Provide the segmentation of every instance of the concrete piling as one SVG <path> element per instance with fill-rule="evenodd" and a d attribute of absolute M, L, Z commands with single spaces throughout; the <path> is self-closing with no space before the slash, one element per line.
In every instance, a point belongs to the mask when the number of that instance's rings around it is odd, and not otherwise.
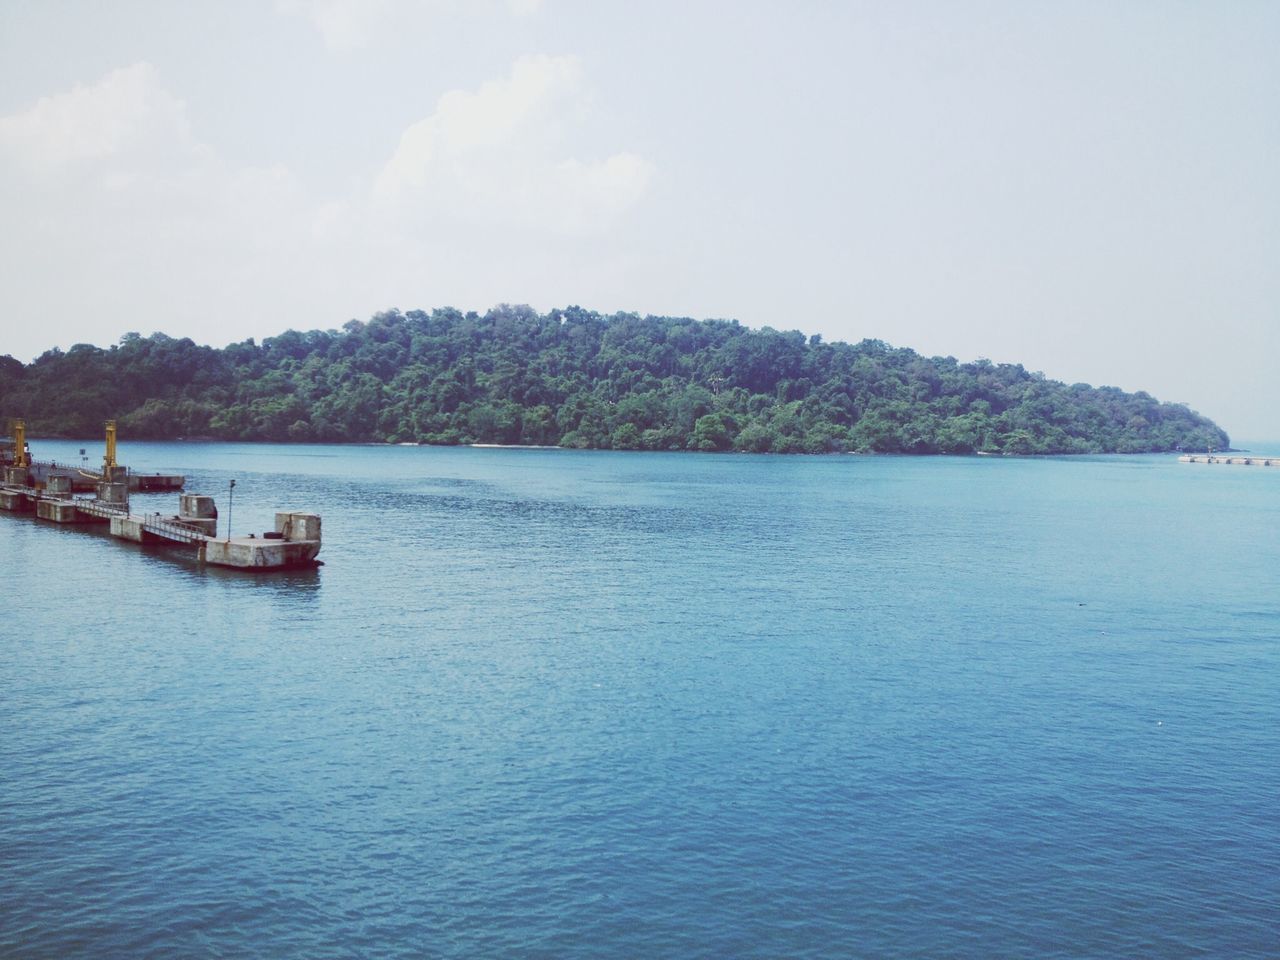
<path fill-rule="evenodd" d="M 123 506 L 128 504 L 128 485 L 124 482 L 114 482 L 102 481 L 97 484 L 97 499 L 104 503 Z"/>
<path fill-rule="evenodd" d="M 36 503 L 36 514 L 38 518 L 61 524 L 84 522 L 73 500 L 51 499 L 41 498 Z"/>
<path fill-rule="evenodd" d="M 0 510 L 15 512 L 31 512 L 31 499 L 27 494 L 19 490 L 0 489 Z"/>

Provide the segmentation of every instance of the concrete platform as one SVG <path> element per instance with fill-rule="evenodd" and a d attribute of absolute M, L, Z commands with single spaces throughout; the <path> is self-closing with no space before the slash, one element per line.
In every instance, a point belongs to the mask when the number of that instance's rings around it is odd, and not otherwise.
<path fill-rule="evenodd" d="M 321 546 L 321 519 L 318 515 L 302 512 L 287 511 L 275 513 L 274 536 L 233 537 L 221 540 L 209 538 L 199 546 L 201 558 L 211 564 L 249 570 L 267 570 L 314 565 Z"/>
<path fill-rule="evenodd" d="M 237 537 L 226 540 L 208 539 L 198 546 L 201 558 L 210 564 L 248 570 L 270 570 L 313 565 L 321 546 L 320 541 L 295 541 L 242 537 Z"/>

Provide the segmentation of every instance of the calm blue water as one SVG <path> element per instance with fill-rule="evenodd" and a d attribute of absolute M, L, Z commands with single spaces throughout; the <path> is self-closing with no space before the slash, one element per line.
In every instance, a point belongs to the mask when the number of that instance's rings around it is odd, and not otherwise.
<path fill-rule="evenodd" d="M 0 957 L 1272 957 L 1280 955 L 1280 471 L 1178 464 L 1170 458 L 1006 459 L 796 458 L 414 448 L 124 444 L 120 458 L 138 469 L 186 472 L 190 490 L 220 495 L 234 476 L 236 532 L 269 529 L 274 508 L 313 508 L 325 518 L 322 570 L 261 577 L 200 568 L 182 554 L 0 514 Z M 35 442 L 36 454 L 74 460 L 79 443 Z M 169 511 L 173 495 L 136 501 Z"/>

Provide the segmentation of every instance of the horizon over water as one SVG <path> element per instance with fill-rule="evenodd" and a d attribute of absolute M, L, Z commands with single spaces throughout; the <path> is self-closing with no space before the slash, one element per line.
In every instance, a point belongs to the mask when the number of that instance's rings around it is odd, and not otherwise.
<path fill-rule="evenodd" d="M 213 494 L 237 533 L 270 530 L 275 509 L 312 509 L 324 518 L 323 568 L 257 576 L 200 566 L 187 553 L 0 512 L 0 558 L 7 585 L 0 654 L 0 957 L 1016 957 L 1273 957 L 1280 954 L 1280 469 L 1179 464 L 1174 456 L 1025 458 L 791 457 L 420 447 L 121 442 L 119 459 L 138 471 L 186 473 L 188 491 Z M 32 440 L 37 458 L 97 464 L 100 442 Z M 138 511 L 176 509 L 171 494 L 136 496 Z"/>

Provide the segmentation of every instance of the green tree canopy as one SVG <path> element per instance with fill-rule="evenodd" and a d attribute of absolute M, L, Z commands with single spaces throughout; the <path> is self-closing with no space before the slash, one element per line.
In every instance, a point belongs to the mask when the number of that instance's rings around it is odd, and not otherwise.
<path fill-rule="evenodd" d="M 753 331 L 733 321 L 593 313 L 576 306 L 540 314 L 528 307 L 501 305 L 483 314 L 448 309 L 382 313 L 335 330 L 288 331 L 257 343 L 250 339 L 219 350 L 159 334 L 128 333 L 107 349 L 81 343 L 66 351 L 50 350 L 28 365 L 0 356 L 0 415 L 25 418 L 32 435 L 96 436 L 104 419 L 116 418 L 124 435 L 150 439 L 204 437 L 233 440 L 555 444 L 587 448 L 767 452 L 857 452 L 1038 454 L 1226 449 L 1229 437 L 1211 421 L 1181 405 L 1160 402 L 1146 393 L 1051 381 L 1018 365 L 925 356 L 872 339 L 851 344 L 767 328 Z"/>

